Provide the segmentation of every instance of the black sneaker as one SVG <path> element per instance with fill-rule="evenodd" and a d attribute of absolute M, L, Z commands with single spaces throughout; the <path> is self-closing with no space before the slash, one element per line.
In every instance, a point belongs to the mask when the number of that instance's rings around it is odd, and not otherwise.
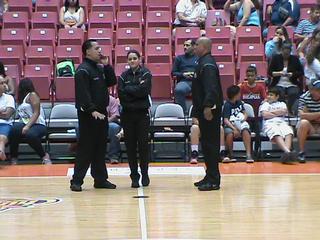
<path fill-rule="evenodd" d="M 306 163 L 306 158 L 305 160 L 306 156 L 305 158 L 305 152 L 299 152 L 298 157 L 298 161 L 301 163 Z"/>
<path fill-rule="evenodd" d="M 199 186 L 198 189 L 200 191 L 206 191 L 219 190 L 220 188 L 220 186 L 218 185 L 207 182 L 208 183 L 205 183 Z"/>
<path fill-rule="evenodd" d="M 290 160 L 290 158 L 291 152 L 284 152 L 281 156 L 281 158 L 280 159 L 283 164 L 288 164 Z"/>
<path fill-rule="evenodd" d="M 94 188 L 101 189 L 116 189 L 116 185 L 114 184 L 113 184 L 107 180 L 106 181 L 97 183 L 96 181 L 94 184 Z"/>
<path fill-rule="evenodd" d="M 146 187 L 149 186 L 150 182 L 150 179 L 147 173 L 146 175 L 142 175 L 142 186 Z"/>
<path fill-rule="evenodd" d="M 139 188 L 140 187 L 139 182 L 140 181 L 132 181 L 131 186 L 131 188 Z"/>
<path fill-rule="evenodd" d="M 194 183 L 195 188 L 196 187 L 200 187 L 199 186 L 204 184 L 208 181 L 206 180 L 208 179 L 204 178 L 203 179 L 199 181 Z"/>
<path fill-rule="evenodd" d="M 73 183 L 70 185 L 71 192 L 72 191 L 77 192 L 81 192 L 82 190 L 82 189 L 81 185 Z"/>

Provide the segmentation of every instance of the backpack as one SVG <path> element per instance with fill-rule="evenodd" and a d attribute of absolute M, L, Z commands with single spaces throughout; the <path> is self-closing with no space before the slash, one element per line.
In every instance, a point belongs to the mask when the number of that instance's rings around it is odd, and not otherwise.
<path fill-rule="evenodd" d="M 56 71 L 57 77 L 73 77 L 75 74 L 75 67 L 74 63 L 72 59 L 67 59 L 60 61 L 56 66 Z"/>

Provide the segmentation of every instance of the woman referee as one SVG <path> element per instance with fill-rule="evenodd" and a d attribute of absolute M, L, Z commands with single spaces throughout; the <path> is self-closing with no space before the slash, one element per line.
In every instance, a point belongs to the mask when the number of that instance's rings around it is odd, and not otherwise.
<path fill-rule="evenodd" d="M 127 55 L 127 58 L 130 69 L 122 73 L 118 80 L 118 91 L 121 107 L 122 105 L 121 121 L 124 131 L 124 138 L 127 151 L 129 165 L 131 172 L 130 176 L 132 181 L 131 188 L 139 188 L 139 183 L 140 175 L 138 172 L 138 168 L 137 151 L 139 154 L 140 166 L 142 177 L 142 186 L 148 186 L 150 182 L 148 174 L 148 165 L 150 156 L 148 142 L 148 138 L 150 123 L 149 110 L 150 104 L 151 82 L 152 76 L 149 70 L 141 66 L 141 56 L 139 52 L 135 50 L 130 50 Z"/>

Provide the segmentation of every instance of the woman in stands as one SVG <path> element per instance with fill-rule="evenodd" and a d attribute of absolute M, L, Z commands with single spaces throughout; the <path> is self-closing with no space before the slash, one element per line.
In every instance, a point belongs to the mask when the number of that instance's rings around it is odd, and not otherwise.
<path fill-rule="evenodd" d="M 42 164 L 51 164 L 50 155 L 44 151 L 41 142 L 42 138 L 47 135 L 47 129 L 43 110 L 40 105 L 40 99 L 38 95 L 35 91 L 35 89 L 31 80 L 27 78 L 20 80 L 18 88 L 18 103 L 19 105 L 17 109 L 18 121 L 15 122 L 11 131 L 10 138 L 10 146 L 11 162 L 13 165 L 17 164 L 18 158 L 18 152 L 19 144 L 23 138 L 32 147 L 42 160 Z"/>
<path fill-rule="evenodd" d="M 274 55 L 271 60 L 268 71 L 268 74 L 271 78 L 271 82 L 269 87 L 276 87 L 280 92 L 281 101 L 285 101 L 285 95 L 287 98 L 287 102 L 289 113 L 294 115 L 297 108 L 296 104 L 297 104 L 300 93 L 303 87 L 302 78 L 304 75 L 304 71 L 299 59 L 296 55 L 291 55 L 292 47 L 291 43 L 286 42 L 282 45 L 281 54 Z"/>
<path fill-rule="evenodd" d="M 283 43 L 288 42 L 290 41 L 288 33 L 286 28 L 282 26 L 278 26 L 275 30 L 275 34 L 273 38 L 266 43 L 265 48 L 265 53 L 268 60 L 270 60 L 274 55 L 282 53 L 281 52 L 281 50 Z"/>
<path fill-rule="evenodd" d="M 118 81 L 118 94 L 122 108 L 121 117 L 121 122 L 124 132 L 124 138 L 127 151 L 129 165 L 131 172 L 130 176 L 132 181 L 131 188 L 139 188 L 139 183 L 140 175 L 138 172 L 138 168 L 137 151 L 139 154 L 140 166 L 142 177 L 142 186 L 148 186 L 150 182 L 148 174 L 148 164 L 150 159 L 150 155 L 148 143 L 148 138 L 150 122 L 149 110 L 151 103 L 150 104 L 151 84 L 152 76 L 149 70 L 141 66 L 141 57 L 139 52 L 135 50 L 130 50 L 127 55 L 127 58 L 130 68 L 121 74 Z"/>
<path fill-rule="evenodd" d="M 66 28 L 80 28 L 85 29 L 84 20 L 84 10 L 79 4 L 79 0 L 65 0 L 65 4 L 64 5 L 61 9 L 59 14 L 59 18 L 60 24 L 64 26 Z"/>
<path fill-rule="evenodd" d="M 236 18 L 238 27 L 239 26 L 260 26 L 260 20 L 259 11 L 256 9 L 255 2 L 251 0 L 244 0 L 236 1 L 235 3 L 231 3 L 234 1 L 230 0 L 227 0 L 224 6 L 224 10 L 226 11 L 237 12 Z"/>
<path fill-rule="evenodd" d="M 2 76 L 4 78 L 5 82 L 5 86 L 6 88 L 5 93 L 9 94 L 13 96 L 15 95 L 15 82 L 11 77 L 6 75 L 5 68 L 2 62 L 0 62 L 0 76 Z"/>
<path fill-rule="evenodd" d="M 6 81 L 1 75 L 0 77 L 0 160 L 4 160 L 6 159 L 5 150 L 5 146 L 8 141 L 8 136 L 11 130 L 12 126 L 12 116 L 14 112 L 15 108 L 15 104 L 13 96 L 9 95 L 5 93 L 6 89 Z"/>

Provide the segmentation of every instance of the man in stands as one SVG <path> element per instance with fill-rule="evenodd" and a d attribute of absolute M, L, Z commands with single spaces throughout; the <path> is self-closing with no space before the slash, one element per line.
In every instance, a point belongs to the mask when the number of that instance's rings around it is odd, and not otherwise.
<path fill-rule="evenodd" d="M 299 151 L 298 159 L 300 163 L 306 163 L 305 156 L 305 143 L 308 136 L 313 134 L 320 133 L 320 80 L 313 80 L 309 86 L 309 91 L 300 96 L 299 103 L 299 109 L 300 121 L 297 126 L 298 131 L 297 132 L 299 143 L 300 153 Z"/>
<path fill-rule="evenodd" d="M 191 93 L 192 81 L 197 63 L 198 57 L 194 55 L 194 50 L 195 40 L 188 40 L 184 42 L 184 54 L 176 57 L 172 71 L 172 75 L 177 78 L 177 84 L 174 92 L 175 96 L 175 100 L 177 104 L 181 105 L 185 113 L 187 112 L 186 101 L 185 97 Z"/>

